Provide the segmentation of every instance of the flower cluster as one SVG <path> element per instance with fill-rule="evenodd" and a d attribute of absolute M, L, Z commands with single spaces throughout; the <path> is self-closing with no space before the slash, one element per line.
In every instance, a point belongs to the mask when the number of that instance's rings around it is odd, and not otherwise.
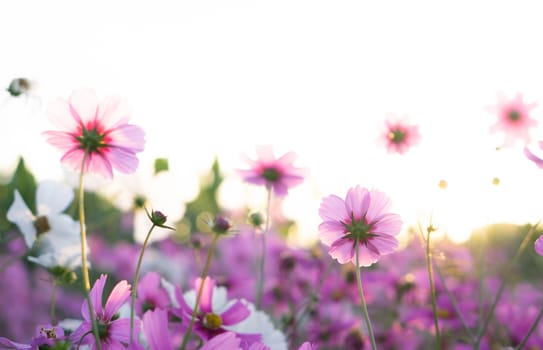
<path fill-rule="evenodd" d="M 224 210 L 216 196 L 221 178 L 214 168 L 214 180 L 191 202 L 185 203 L 185 217 L 173 223 L 163 211 L 147 208 L 156 204 L 143 201 L 130 211 L 118 208 L 100 192 L 85 191 L 84 176 L 96 172 L 110 182 L 117 171 L 129 174 L 135 172 L 139 165 L 137 154 L 145 149 L 145 133 L 140 127 L 128 123 L 130 115 L 125 102 L 116 96 L 99 101 L 92 90 L 76 90 L 67 100 L 59 99 L 49 106 L 50 119 L 59 130 L 43 132 L 47 142 L 63 152 L 60 162 L 79 175 L 78 195 L 68 184 L 47 180 L 36 183 L 22 164 L 2 193 L 10 192 L 9 205 L 6 209 L 7 230 L 0 232 L 0 291 L 1 326 L 0 349 L 101 349 L 166 350 L 173 349 L 229 350 L 404 349 L 489 349 L 511 347 L 534 349 L 543 347 L 543 328 L 538 324 L 543 315 L 543 296 L 537 273 L 521 270 L 522 264 L 542 264 L 543 238 L 535 239 L 539 224 L 517 227 L 513 236 L 501 226 L 487 228 L 502 232 L 494 243 L 489 232 L 482 233 L 487 251 L 482 252 L 482 239 L 476 235 L 465 245 L 435 239 L 438 229 L 430 223 L 425 229 L 409 226 L 394 208 L 394 200 L 381 189 L 360 185 L 347 189 L 344 197 L 332 194 L 322 197 L 318 213 L 323 221 L 315 229 L 319 238 L 304 247 L 290 245 L 284 236 L 294 225 L 282 213 L 281 201 L 294 186 L 302 186 L 309 171 L 294 164 L 298 156 L 292 151 L 276 158 L 271 145 L 257 146 L 256 159 L 244 158 L 249 168 L 236 170 L 246 183 L 263 187 L 268 193 L 265 214 L 246 208 Z M 528 144 L 535 121 L 529 114 L 536 104 L 525 105 L 520 94 L 510 102 L 500 95 L 498 105 L 491 110 L 499 117 L 491 132 L 504 131 L 506 146 L 519 138 Z M 389 118 L 384 122 L 386 131 L 380 135 L 389 153 L 403 154 L 422 139 L 418 126 Z M 540 166 L 543 162 L 525 147 L 526 156 Z M 140 223 L 141 211 L 145 211 L 145 230 L 134 226 Z M 168 233 L 151 239 L 158 229 Z"/>

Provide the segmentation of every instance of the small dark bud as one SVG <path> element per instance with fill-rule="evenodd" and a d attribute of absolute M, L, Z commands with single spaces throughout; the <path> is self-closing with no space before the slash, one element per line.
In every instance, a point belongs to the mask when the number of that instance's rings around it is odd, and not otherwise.
<path fill-rule="evenodd" d="M 151 220 L 153 224 L 158 226 L 162 226 L 166 223 L 167 217 L 166 215 L 159 211 L 152 211 L 150 217 Z"/>
<path fill-rule="evenodd" d="M 255 227 L 260 227 L 263 223 L 263 218 L 261 214 L 259 213 L 254 213 L 249 216 L 249 222 Z"/>
<path fill-rule="evenodd" d="M 228 232 L 228 231 L 231 227 L 230 223 L 224 218 L 220 216 L 217 216 L 214 221 L 212 229 L 214 233 L 220 234 L 224 234 Z"/>

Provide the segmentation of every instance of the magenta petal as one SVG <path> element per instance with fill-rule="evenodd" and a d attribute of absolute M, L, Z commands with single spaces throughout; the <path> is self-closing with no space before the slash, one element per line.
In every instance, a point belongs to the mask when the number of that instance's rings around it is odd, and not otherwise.
<path fill-rule="evenodd" d="M 240 344 L 242 339 L 237 338 L 235 333 L 231 332 L 226 332 L 218 335 L 212 338 L 206 343 L 202 346 L 201 350 L 241 350 Z"/>
<path fill-rule="evenodd" d="M 100 109 L 98 113 L 102 122 L 106 129 L 110 130 L 127 123 L 130 118 L 131 111 L 126 101 L 118 96 L 109 96 L 100 102 L 98 109 Z"/>
<path fill-rule="evenodd" d="M 233 305 L 220 315 L 222 319 L 224 325 L 228 326 L 229 325 L 233 325 L 238 323 L 244 320 L 250 315 L 250 311 L 248 307 L 240 301 L 238 299 Z"/>
<path fill-rule="evenodd" d="M 371 190 L 370 194 L 371 202 L 370 206 L 367 209 L 366 218 L 368 222 L 372 222 L 377 217 L 381 215 L 389 209 L 390 205 L 390 200 L 385 193 L 377 190 Z"/>
<path fill-rule="evenodd" d="M 130 340 L 130 318 L 121 318 L 111 322 L 108 328 L 108 337 L 127 344 Z M 136 339 L 141 329 L 141 321 L 138 319 L 134 319 L 134 330 L 133 334 Z"/>
<path fill-rule="evenodd" d="M 529 150 L 528 147 L 524 147 L 524 154 L 527 158 L 535 163 L 535 165 L 539 167 L 539 168 L 543 168 L 543 159 L 542 159 L 538 157 Z"/>
<path fill-rule="evenodd" d="M 107 157 L 101 154 L 95 153 L 91 153 L 87 161 L 85 170 L 94 173 L 101 175 L 106 178 L 110 179 L 113 178 L 113 171 L 112 166 Z"/>
<path fill-rule="evenodd" d="M 359 244 L 358 248 L 359 250 L 359 262 L 358 267 L 365 267 L 370 266 L 379 260 L 380 256 L 379 252 L 375 246 L 371 242 L 366 244 Z M 356 255 L 353 254 L 352 263 L 356 265 Z"/>
<path fill-rule="evenodd" d="M 176 286 L 174 291 L 176 299 L 180 306 L 180 308 L 182 312 L 180 313 L 176 313 L 176 317 L 177 316 L 181 318 L 184 317 L 183 312 L 187 314 L 191 315 L 193 310 L 186 302 L 183 296 L 183 293 L 180 287 Z M 176 308 L 172 311 L 175 312 Z"/>
<path fill-rule="evenodd" d="M 111 292 L 106 302 L 105 307 L 105 319 L 110 320 L 113 316 L 118 310 L 130 297 L 130 293 L 131 287 L 125 279 L 117 284 Z"/>
<path fill-rule="evenodd" d="M 167 311 L 159 309 L 155 309 L 154 311 L 148 311 L 143 316 L 143 327 L 146 338 L 148 340 L 151 350 L 166 350 L 173 349 L 168 330 L 168 318 Z"/>
<path fill-rule="evenodd" d="M 319 230 L 319 237 L 322 243 L 328 246 L 330 246 L 336 241 L 341 238 L 345 235 L 344 230 L 344 225 L 336 221 L 327 221 L 320 224 L 318 228 Z"/>
<path fill-rule="evenodd" d="M 113 147 L 119 147 L 128 149 L 135 153 L 140 152 L 144 150 L 145 142 L 145 132 L 138 126 L 127 124 L 112 130 L 108 133 L 108 137 L 111 139 L 107 144 Z"/>
<path fill-rule="evenodd" d="M 107 279 L 107 275 L 102 274 L 98 280 L 97 279 L 90 292 L 90 297 L 92 304 L 94 310 L 96 315 L 103 315 L 102 300 L 102 296 L 104 287 Z M 91 322 L 90 321 L 89 308 L 86 299 L 83 303 L 81 310 L 84 320 Z"/>
<path fill-rule="evenodd" d="M 536 240 L 534 244 L 534 248 L 537 254 L 542 255 L 543 257 L 543 235 Z"/>

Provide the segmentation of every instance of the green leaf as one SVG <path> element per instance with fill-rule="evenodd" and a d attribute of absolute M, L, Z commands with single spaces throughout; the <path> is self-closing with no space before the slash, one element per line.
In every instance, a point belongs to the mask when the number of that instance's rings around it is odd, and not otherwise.
<path fill-rule="evenodd" d="M 167 171 L 169 170 L 169 166 L 168 159 L 166 158 L 156 158 L 154 164 L 154 176 L 162 171 Z"/>

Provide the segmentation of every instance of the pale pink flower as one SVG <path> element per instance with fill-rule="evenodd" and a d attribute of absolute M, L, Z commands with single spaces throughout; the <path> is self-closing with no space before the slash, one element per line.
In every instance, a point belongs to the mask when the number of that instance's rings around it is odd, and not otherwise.
<path fill-rule="evenodd" d="M 319 237 L 323 244 L 330 247 L 329 254 L 341 264 L 351 261 L 356 266 L 356 249 L 359 253 L 359 266 L 369 266 L 378 261 L 381 255 L 392 253 L 398 247 L 398 242 L 395 236 L 399 233 L 402 227 L 402 221 L 399 215 L 388 212 L 391 203 L 388 197 L 382 192 L 374 189 L 370 190 L 358 186 L 348 190 L 345 200 L 335 195 L 330 195 L 322 200 L 319 213 L 324 222 L 319 225 Z"/>
<path fill-rule="evenodd" d="M 530 117 L 530 111 L 537 106 L 538 103 L 524 104 L 521 93 L 517 93 L 516 97 L 511 100 L 506 99 L 503 94 L 498 94 L 498 104 L 488 108 L 488 111 L 497 114 L 498 120 L 491 126 L 490 131 L 492 133 L 502 131 L 505 137 L 504 146 L 512 146 L 517 139 L 523 140 L 525 144 L 530 142 L 530 129 L 537 126 L 538 122 L 534 119 Z"/>
<path fill-rule="evenodd" d="M 385 122 L 385 129 L 381 137 L 381 140 L 386 146 L 388 153 L 397 153 L 403 155 L 412 147 L 416 145 L 420 142 L 420 138 L 419 127 L 408 122 L 407 118 L 397 119 L 394 115 L 390 115 Z"/>
<path fill-rule="evenodd" d="M 128 123 L 130 114 L 124 101 L 116 96 L 109 97 L 99 102 L 94 91 L 87 89 L 73 91 L 68 101 L 60 98 L 51 104 L 48 113 L 49 119 L 61 131 L 47 131 L 43 133 L 49 143 L 64 152 L 61 161 L 73 170 L 81 171 L 84 156 L 87 152 L 87 157 L 83 170 L 100 174 L 107 178 L 113 178 L 113 168 L 123 173 L 133 173 L 137 168 L 139 163 L 136 153 L 143 151 L 145 142 L 144 137 L 146 133 L 139 127 Z"/>
<path fill-rule="evenodd" d="M 257 146 L 256 150 L 257 160 L 252 160 L 245 156 L 245 161 L 250 165 L 250 169 L 244 170 L 237 170 L 244 181 L 257 185 L 264 185 L 267 189 L 272 190 L 277 196 L 282 197 L 287 196 L 289 188 L 299 185 L 304 181 L 305 169 L 295 167 L 292 163 L 296 160 L 297 156 L 294 152 L 289 152 L 278 158 L 275 157 L 271 146 L 266 146 Z"/>

